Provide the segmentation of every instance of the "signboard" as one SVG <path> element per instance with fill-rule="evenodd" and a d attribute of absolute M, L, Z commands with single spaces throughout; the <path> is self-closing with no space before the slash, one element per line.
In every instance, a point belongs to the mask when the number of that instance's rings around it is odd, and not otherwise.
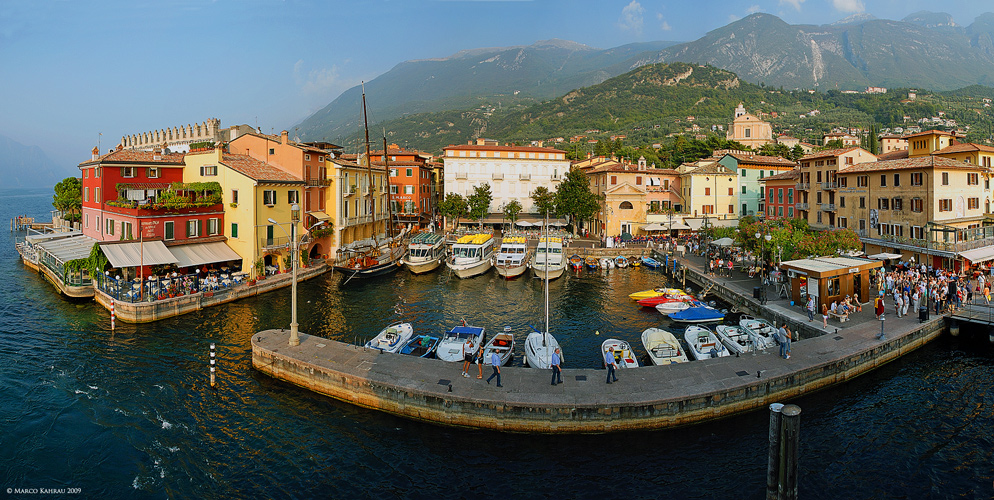
<path fill-rule="evenodd" d="M 850 268 L 848 271 L 849 274 L 854 274 L 859 273 L 859 268 Z"/>
<path fill-rule="evenodd" d="M 140 226 L 141 236 L 144 238 L 155 238 L 158 229 L 160 224 L 160 220 L 140 220 Z"/>
<path fill-rule="evenodd" d="M 870 209 L 869 213 L 870 221 L 870 228 L 877 228 L 878 224 L 878 210 L 876 209 Z"/>
<path fill-rule="evenodd" d="M 807 290 L 809 295 L 814 297 L 817 299 L 819 295 L 818 284 L 818 279 L 810 277 L 808 277 L 807 282 Z"/>

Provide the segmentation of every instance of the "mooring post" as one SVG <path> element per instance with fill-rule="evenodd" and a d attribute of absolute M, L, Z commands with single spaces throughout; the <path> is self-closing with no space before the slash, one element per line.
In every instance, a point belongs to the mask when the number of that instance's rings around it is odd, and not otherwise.
<path fill-rule="evenodd" d="M 114 331 L 115 329 L 115 321 L 116 317 L 115 310 L 115 300 L 111 298 L 110 307 L 110 322 L 111 330 Z"/>
<path fill-rule="evenodd" d="M 779 467 L 781 424 L 781 411 L 784 405 L 781 403 L 773 403 L 769 405 L 770 412 L 769 429 L 769 449 L 766 496 L 767 500 L 776 500 L 778 496 L 779 474 Z"/>
<path fill-rule="evenodd" d="M 781 413 L 781 435 L 780 440 L 781 450 L 780 454 L 779 493 L 778 498 L 782 500 L 796 500 L 798 495 L 797 476 L 797 470 L 800 418 L 801 408 L 792 404 L 783 406 Z"/>
<path fill-rule="evenodd" d="M 216 384 L 215 373 L 215 362 L 216 354 L 215 350 L 216 346 L 215 343 L 211 343 L 209 357 L 210 355 L 210 382 L 211 388 L 215 388 Z"/>

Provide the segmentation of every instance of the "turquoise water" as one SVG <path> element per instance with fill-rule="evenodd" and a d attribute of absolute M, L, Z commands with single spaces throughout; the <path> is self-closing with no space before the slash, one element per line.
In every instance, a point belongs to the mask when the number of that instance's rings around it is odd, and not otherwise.
<path fill-rule="evenodd" d="M 251 369 L 249 338 L 254 331 L 289 325 L 289 289 L 149 325 L 121 324 L 111 333 L 108 314 L 94 304 L 61 299 L 44 279 L 20 265 L 9 232 L 0 251 L 0 389 L 0 492 L 10 488 L 80 488 L 84 497 L 123 498 L 488 498 L 596 498 L 628 496 L 658 498 L 762 498 L 765 486 L 767 415 L 761 412 L 682 429 L 597 436 L 525 436 L 442 428 L 348 406 L 262 376 Z M 993 496 L 994 351 L 985 339 L 965 333 L 958 339 L 944 338 L 852 383 L 790 402 L 802 406 L 799 492 L 805 498 L 988 498 Z M 448 281 L 441 272 L 418 277 L 402 272 L 382 280 L 340 286 L 338 277 L 326 276 L 300 284 L 300 330 L 345 341 L 366 340 L 391 320 L 408 319 L 419 329 L 444 330 L 462 319 L 494 331 L 509 325 L 522 339 L 531 324 L 540 329 L 544 313 L 540 280 L 502 281 L 492 276 Z M 658 313 L 636 309 L 625 296 L 660 282 L 658 273 L 642 269 L 583 274 L 551 282 L 552 331 L 564 346 L 569 366 L 596 366 L 600 341 L 608 335 L 635 341 L 642 329 L 662 322 Z M 51 192 L 0 191 L 4 220 L 21 213 L 47 219 Z M 218 344 L 218 389 L 209 388 L 207 362 L 210 342 Z"/>

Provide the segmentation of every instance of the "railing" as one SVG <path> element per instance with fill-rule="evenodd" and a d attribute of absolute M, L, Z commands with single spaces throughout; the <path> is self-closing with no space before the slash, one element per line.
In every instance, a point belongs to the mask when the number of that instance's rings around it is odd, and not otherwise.
<path fill-rule="evenodd" d="M 530 180 L 530 174 L 519 174 L 519 180 Z"/>
<path fill-rule="evenodd" d="M 560 181 L 562 180 L 562 176 L 558 174 L 554 175 L 551 178 L 552 181 Z"/>
<path fill-rule="evenodd" d="M 352 186 L 347 186 L 343 188 L 343 193 L 341 194 L 345 197 L 348 197 L 354 195 L 355 191 L 350 187 Z"/>
<path fill-rule="evenodd" d="M 462 179 L 464 180 L 468 178 L 468 174 L 465 172 L 457 172 L 453 175 L 455 175 L 455 179 Z"/>
<path fill-rule="evenodd" d="M 795 209 L 800 210 L 809 210 L 809 203 L 795 203 Z"/>
<path fill-rule="evenodd" d="M 331 179 L 312 178 L 312 179 L 305 179 L 305 185 L 309 187 L 322 186 L 327 186 L 331 185 Z"/>
<path fill-rule="evenodd" d="M 864 230 L 862 231 L 856 231 L 860 237 L 870 243 L 877 244 L 883 243 L 888 244 L 898 244 L 921 248 L 937 250 L 955 253 L 973 249 L 994 244 L 994 237 L 990 237 L 972 240 L 954 242 L 938 241 L 932 241 L 925 239 L 918 239 L 909 237 L 889 235 L 878 235 L 868 236 L 868 232 Z"/>
<path fill-rule="evenodd" d="M 809 190 L 810 188 L 810 183 L 797 183 L 795 187 L 798 190 Z"/>
<path fill-rule="evenodd" d="M 837 186 L 837 182 L 833 181 L 831 182 L 823 182 L 822 185 L 822 189 L 825 190 L 832 190 L 837 189 L 838 185 Z"/>
<path fill-rule="evenodd" d="M 822 211 L 827 211 L 831 212 L 837 210 L 837 208 L 836 204 L 832 203 L 821 203 L 820 207 Z"/>
<path fill-rule="evenodd" d="M 276 237 L 272 238 L 260 238 L 260 248 L 263 250 L 271 250 L 276 249 L 289 248 L 290 244 L 290 239 L 287 237 Z"/>
<path fill-rule="evenodd" d="M 503 180 L 504 178 L 504 174 L 502 173 L 493 173 L 492 175 L 492 179 L 495 180 Z"/>

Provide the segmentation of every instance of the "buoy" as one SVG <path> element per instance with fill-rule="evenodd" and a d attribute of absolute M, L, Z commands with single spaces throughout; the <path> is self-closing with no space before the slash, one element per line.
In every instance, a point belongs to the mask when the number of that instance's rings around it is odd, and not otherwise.
<path fill-rule="evenodd" d="M 954 337 L 955 337 L 959 336 L 960 330 L 959 326 L 956 322 L 951 322 L 949 328 L 950 334 Z"/>
<path fill-rule="evenodd" d="M 599 335 L 599 331 L 595 331 L 595 335 Z"/>

